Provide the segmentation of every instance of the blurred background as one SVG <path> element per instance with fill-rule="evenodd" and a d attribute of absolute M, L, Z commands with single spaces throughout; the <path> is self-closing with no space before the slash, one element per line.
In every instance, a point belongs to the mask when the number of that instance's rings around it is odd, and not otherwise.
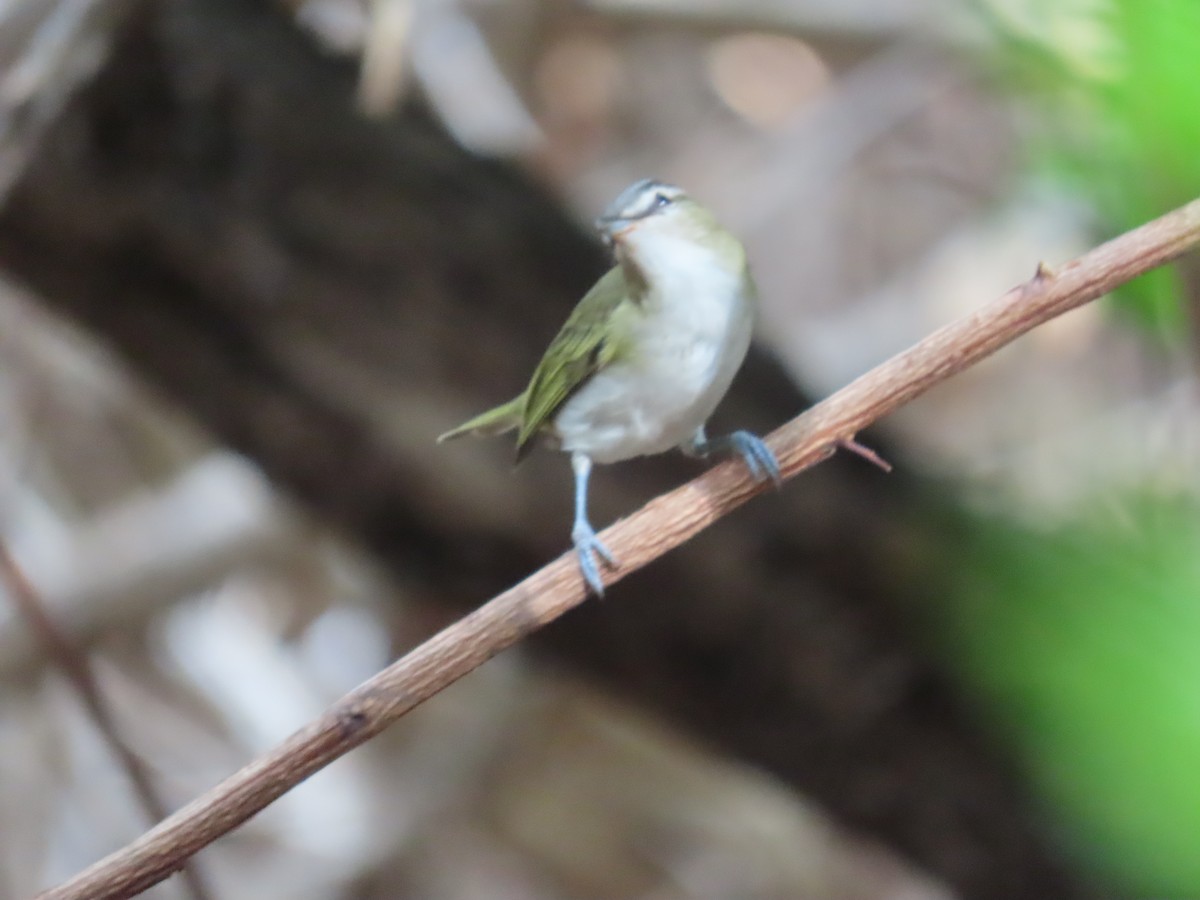
<path fill-rule="evenodd" d="M 172 810 L 276 743 L 396 656 L 568 547 L 570 467 L 548 452 L 513 470 L 506 441 L 434 446 L 438 432 L 518 392 L 556 327 L 607 262 L 586 224 L 629 182 L 652 174 L 686 186 L 746 241 L 763 297 L 758 345 L 714 424 L 768 430 L 924 335 L 1034 274 L 1200 194 L 1200 7 L 1188 0 L 973 0 L 2 0 L 0 7 L 0 685 L 0 897 L 28 897 L 137 837 L 153 817 L 134 781 Z M 825 898 L 1200 897 L 1200 511 L 1197 494 L 1200 265 L 1194 255 L 1042 328 L 886 420 L 864 438 L 897 466 L 888 477 L 857 459 L 834 459 L 748 507 L 470 676 L 198 856 L 193 875 L 151 890 L 159 898 Z M 593 479 L 593 522 L 603 525 L 697 473 L 695 462 L 667 457 L 601 469 Z M 80 695 L 83 665 L 107 715 Z"/>

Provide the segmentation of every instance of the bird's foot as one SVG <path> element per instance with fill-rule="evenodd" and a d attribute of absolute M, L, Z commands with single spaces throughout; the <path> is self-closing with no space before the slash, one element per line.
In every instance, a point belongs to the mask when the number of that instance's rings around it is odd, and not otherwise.
<path fill-rule="evenodd" d="M 746 430 L 738 430 L 727 437 L 729 445 L 740 455 L 754 480 L 760 482 L 770 479 L 778 488 L 782 483 L 781 470 L 774 454 L 761 438 Z"/>
<path fill-rule="evenodd" d="M 591 525 L 585 520 L 577 520 L 572 530 L 572 540 L 578 557 L 580 568 L 584 578 L 596 596 L 604 596 L 604 586 L 600 575 L 597 557 L 609 568 L 616 568 L 618 564 L 613 554 L 599 539 Z"/>

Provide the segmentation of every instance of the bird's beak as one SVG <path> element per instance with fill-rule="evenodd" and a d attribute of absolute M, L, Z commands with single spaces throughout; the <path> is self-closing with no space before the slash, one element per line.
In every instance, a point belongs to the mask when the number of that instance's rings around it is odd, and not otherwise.
<path fill-rule="evenodd" d="M 595 220 L 594 226 L 606 244 L 610 246 L 614 245 L 620 238 L 634 224 L 632 220 L 618 216 L 601 216 Z"/>

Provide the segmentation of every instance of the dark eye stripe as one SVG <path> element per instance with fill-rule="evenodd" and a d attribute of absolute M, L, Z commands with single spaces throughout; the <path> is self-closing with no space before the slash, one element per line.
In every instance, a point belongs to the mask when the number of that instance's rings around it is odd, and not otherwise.
<path fill-rule="evenodd" d="M 610 218 L 621 218 L 632 220 L 645 218 L 672 204 L 683 195 L 682 191 L 668 184 L 653 179 L 644 179 L 626 189 L 609 208 L 605 215 Z"/>

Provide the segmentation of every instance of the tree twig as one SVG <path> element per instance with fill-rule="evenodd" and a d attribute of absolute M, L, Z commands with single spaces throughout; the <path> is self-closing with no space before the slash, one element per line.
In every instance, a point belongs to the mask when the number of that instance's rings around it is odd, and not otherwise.
<path fill-rule="evenodd" d="M 194 853 L 243 822 L 304 779 L 377 734 L 406 713 L 491 658 L 584 601 L 588 594 L 572 553 L 567 553 L 447 628 L 343 697 L 320 717 L 127 846 L 40 897 L 50 900 L 94 900 L 129 897 L 166 878 Z M 768 440 L 787 479 L 824 459 L 868 425 L 1046 321 L 1087 302 L 1200 244 L 1200 199 L 1154 221 L 1114 239 L 1054 271 L 1041 264 L 1032 279 L 975 312 L 943 328 L 874 369 L 770 435 Z M 601 538 L 622 562 L 620 570 L 604 573 L 611 584 L 687 540 L 763 490 L 737 464 L 725 463 L 645 505 L 640 511 L 606 529 Z"/>
<path fill-rule="evenodd" d="M 95 679 L 86 655 L 78 650 L 60 629 L 43 602 L 40 595 L 4 542 L 0 539 L 0 583 L 6 588 L 19 612 L 43 644 L 47 653 L 64 674 L 81 700 L 88 715 L 128 777 L 140 805 L 150 821 L 160 821 L 167 813 L 166 805 L 159 796 L 147 767 L 133 749 L 125 742 Z M 184 859 L 180 864 L 189 893 L 196 900 L 207 900 L 211 895 L 196 866 Z"/>

